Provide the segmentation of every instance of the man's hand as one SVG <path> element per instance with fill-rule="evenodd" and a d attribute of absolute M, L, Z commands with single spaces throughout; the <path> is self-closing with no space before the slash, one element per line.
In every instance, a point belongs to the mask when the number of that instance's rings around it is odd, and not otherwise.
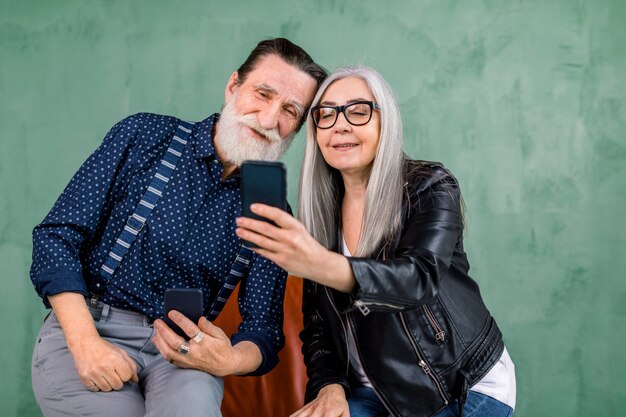
<path fill-rule="evenodd" d="M 218 327 L 209 322 L 205 317 L 201 317 L 197 325 L 178 311 L 173 310 L 168 313 L 169 318 L 181 328 L 191 339 L 188 343 L 190 349 L 185 355 L 178 350 L 185 340 L 178 335 L 161 320 L 155 320 L 154 325 L 157 334 L 153 339 L 154 344 L 159 350 L 163 357 L 175 365 L 184 368 L 198 369 L 216 376 L 224 376 L 234 374 L 245 374 L 255 370 L 262 364 L 262 358 L 260 350 L 254 343 L 245 341 L 233 346 L 227 335 Z"/>
<path fill-rule="evenodd" d="M 293 414 L 289 417 L 350 417 L 349 409 L 344 390 L 339 384 L 331 384 L 322 388 L 315 399 Z"/>
<path fill-rule="evenodd" d="M 95 326 L 84 297 L 78 293 L 66 292 L 47 297 L 64 332 L 68 347 L 74 359 L 78 374 L 85 387 L 92 391 L 102 391 L 121 390 L 126 381 L 138 382 L 137 368 L 136 364 L 125 351 L 102 339 L 99 335 Z"/>
<path fill-rule="evenodd" d="M 136 363 L 130 358 L 126 351 L 114 345 L 97 335 L 93 335 L 81 339 L 75 343 L 70 347 L 70 351 L 74 359 L 78 374 L 81 380 L 86 387 L 92 391 L 103 391 L 108 392 L 114 390 L 119 390 L 123 388 L 125 382 L 130 381 L 137 383 L 138 379 Z"/>

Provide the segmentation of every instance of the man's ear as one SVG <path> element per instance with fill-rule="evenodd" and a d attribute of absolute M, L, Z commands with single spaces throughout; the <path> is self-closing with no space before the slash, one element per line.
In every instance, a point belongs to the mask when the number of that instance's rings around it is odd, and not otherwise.
<path fill-rule="evenodd" d="M 229 101 L 231 96 L 232 96 L 238 87 L 239 85 L 238 83 L 239 79 L 238 72 L 236 71 L 232 73 L 231 77 L 230 77 L 225 89 L 225 102 Z"/>

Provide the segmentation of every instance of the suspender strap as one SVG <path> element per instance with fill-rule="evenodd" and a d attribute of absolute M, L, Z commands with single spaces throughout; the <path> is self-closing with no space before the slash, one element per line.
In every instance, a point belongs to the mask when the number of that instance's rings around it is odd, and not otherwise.
<path fill-rule="evenodd" d="M 212 322 L 218 316 L 238 283 L 248 272 L 250 267 L 250 262 L 252 251 L 242 244 L 239 252 L 232 265 L 229 273 L 223 286 L 220 290 L 217 297 L 214 302 L 209 315 L 208 318 Z"/>
<path fill-rule="evenodd" d="M 91 289 L 93 301 L 104 293 L 108 284 L 134 241 L 143 228 L 151 212 L 154 208 L 162 195 L 188 142 L 194 123 L 181 121 L 158 168 L 145 193 L 140 200 L 132 215 L 128 219 L 122 231 L 101 267 L 99 276 L 94 277 L 94 281 Z"/>

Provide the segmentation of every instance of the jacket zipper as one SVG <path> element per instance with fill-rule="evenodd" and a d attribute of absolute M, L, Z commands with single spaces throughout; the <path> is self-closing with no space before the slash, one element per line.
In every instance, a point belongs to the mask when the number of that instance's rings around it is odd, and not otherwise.
<path fill-rule="evenodd" d="M 435 318 L 434 315 L 428 305 L 423 304 L 423 310 L 428 320 L 433 328 L 435 332 L 435 336 L 438 341 L 443 342 L 445 341 L 445 333 Z"/>
<path fill-rule="evenodd" d="M 426 375 L 433 380 L 446 406 L 449 402 L 449 401 L 441 386 L 441 385 L 437 377 L 424 359 L 411 335 L 405 320 L 403 313 L 399 313 L 402 324 L 406 334 L 419 360 L 418 364 Z"/>
<path fill-rule="evenodd" d="M 366 317 L 371 311 L 367 305 L 376 305 L 385 307 L 396 310 L 402 310 L 404 306 L 395 305 L 386 303 L 376 302 L 366 302 L 359 299 L 354 301 L 354 306 Z"/>
<path fill-rule="evenodd" d="M 344 323 L 339 312 L 336 307 L 332 298 L 328 290 L 328 287 L 324 286 L 325 291 L 328 299 L 333 309 L 337 315 L 343 329 L 345 338 L 346 354 L 346 377 L 349 373 L 349 355 L 348 336 L 346 328 Z"/>
<path fill-rule="evenodd" d="M 367 378 L 372 386 L 372 390 L 374 391 L 380 402 L 386 409 L 389 413 L 389 417 L 394 415 L 394 413 L 390 411 L 390 409 L 374 387 L 374 383 L 373 385 L 371 378 L 367 375 L 367 372 L 363 366 L 361 361 L 361 366 Z M 353 340 L 354 340 L 356 344 L 356 339 L 354 336 L 353 327 L 350 322 L 348 326 L 349 331 L 352 333 Z M 359 355 L 359 362 L 360 360 L 360 355 L 358 351 L 358 347 L 357 349 L 356 347 L 357 355 Z M 350 321 L 350 317 L 346 317 L 346 321 Z M 348 363 L 349 361 L 349 356 L 348 357 Z M 348 355 L 349 355 L 349 351 L 348 350 Z"/>

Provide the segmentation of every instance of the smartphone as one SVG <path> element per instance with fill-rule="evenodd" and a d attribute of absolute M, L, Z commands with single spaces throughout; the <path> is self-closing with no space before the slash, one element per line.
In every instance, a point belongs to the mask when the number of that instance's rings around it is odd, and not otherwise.
<path fill-rule="evenodd" d="M 203 312 L 203 298 L 201 289 L 187 288 L 171 288 L 165 290 L 164 297 L 164 321 L 169 327 L 186 340 L 191 339 L 181 328 L 169 319 L 168 314 L 170 310 L 176 310 L 180 312 L 193 322 L 197 324 Z"/>
<path fill-rule="evenodd" d="M 252 213 L 249 206 L 254 203 L 261 203 L 279 208 L 286 211 L 287 210 L 286 189 L 286 169 L 283 163 L 278 162 L 256 161 L 244 161 L 241 166 L 241 199 L 243 216 L 272 223 L 267 219 Z M 257 246 L 247 241 L 246 245 L 250 247 L 255 247 Z"/>

